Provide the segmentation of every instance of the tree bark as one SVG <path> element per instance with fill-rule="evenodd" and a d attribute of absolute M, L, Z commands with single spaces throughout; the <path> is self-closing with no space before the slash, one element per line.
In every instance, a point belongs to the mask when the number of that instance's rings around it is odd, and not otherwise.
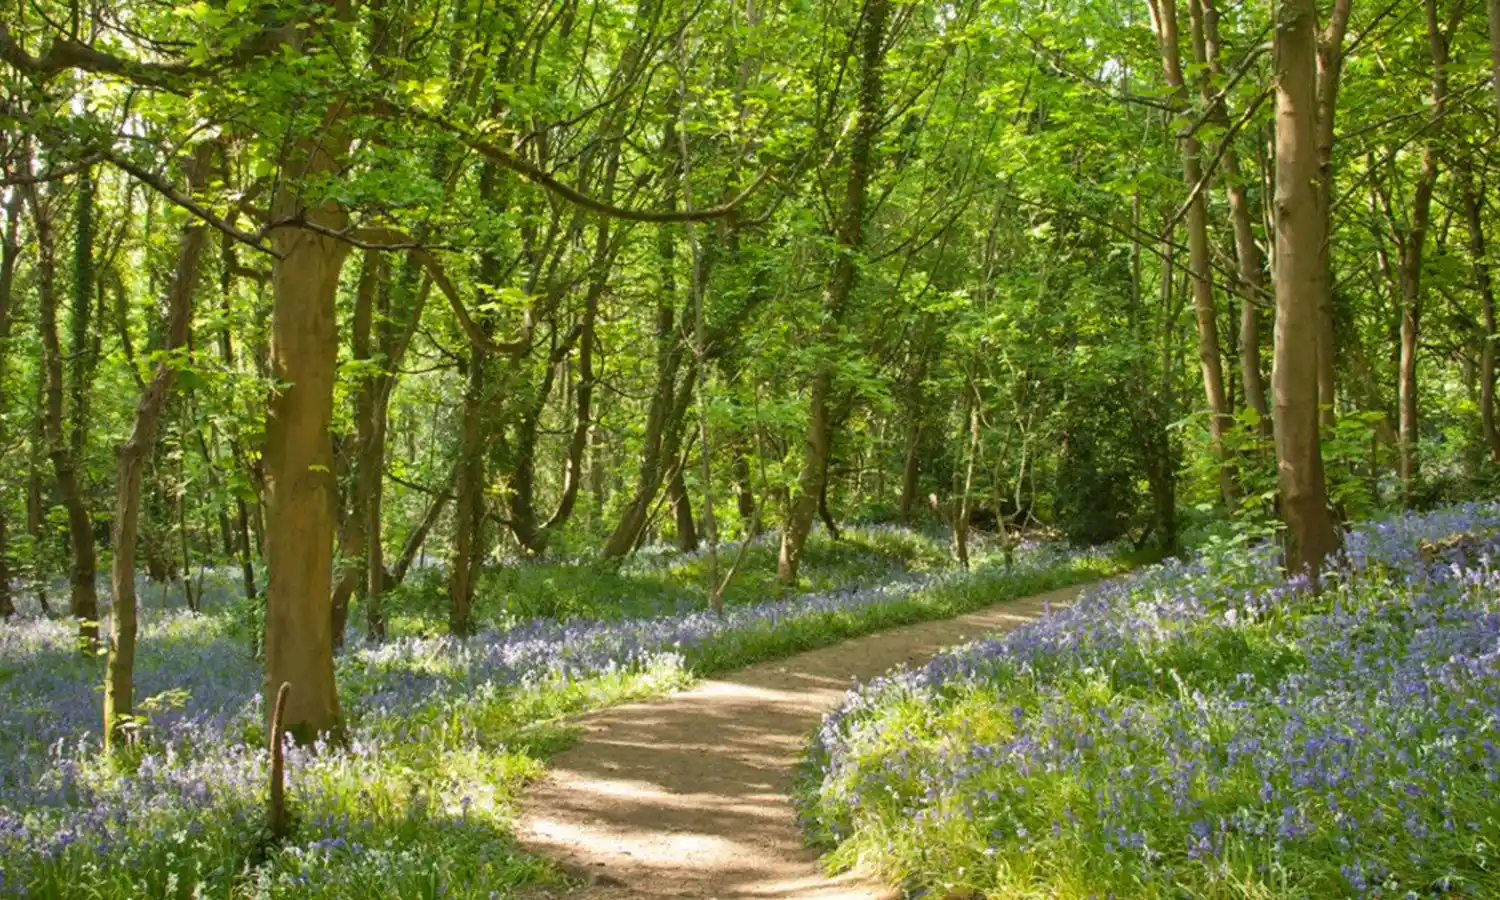
<path fill-rule="evenodd" d="M 757 524 L 757 504 L 752 484 L 752 477 L 750 461 L 746 448 L 748 441 L 742 438 L 735 441 L 732 448 L 731 475 L 734 485 L 737 512 L 747 539 L 752 538 Z"/>
<path fill-rule="evenodd" d="M 955 502 L 955 513 L 952 527 L 953 543 L 956 560 L 964 571 L 968 571 L 970 566 L 968 543 L 970 523 L 974 471 L 980 447 L 980 412 L 978 391 L 970 374 L 965 385 L 964 423 L 967 439 L 962 487 Z"/>
<path fill-rule="evenodd" d="M 432 497 L 427 508 L 418 524 L 408 535 L 399 558 L 386 577 L 382 572 L 383 591 L 403 583 L 405 578 L 431 531 L 453 497 L 453 492 L 445 491 Z"/>
<path fill-rule="evenodd" d="M 1264 292 L 1263 261 L 1255 237 L 1249 197 L 1241 171 L 1238 155 L 1232 146 L 1225 150 L 1220 164 L 1221 178 L 1228 204 L 1235 246 L 1241 318 L 1238 349 L 1242 384 L 1247 406 L 1255 410 L 1259 417 L 1261 434 L 1269 436 L 1271 421 L 1260 364 L 1260 328 L 1257 306 Z M 1197 62 L 1207 64 L 1217 79 L 1223 79 L 1222 44 L 1218 25 L 1219 13 L 1213 0 L 1193 0 L 1194 48 L 1202 47 L 1204 54 Z M 1230 124 L 1225 105 L 1219 104 L 1212 119 L 1227 131 Z M 1199 85 L 1205 103 L 1213 102 L 1209 82 L 1203 79 Z"/>
<path fill-rule="evenodd" d="M 1417 360 L 1423 293 L 1422 273 L 1426 236 L 1430 226 L 1432 200 L 1438 177 L 1438 136 L 1429 131 L 1425 144 L 1421 172 L 1413 194 L 1411 219 L 1400 239 L 1401 258 L 1399 276 L 1402 305 L 1398 389 L 1400 447 L 1399 452 L 1399 469 L 1404 501 L 1409 508 L 1412 504 L 1420 475 Z M 1424 0 L 1432 68 L 1431 85 L 1433 104 L 1431 119 L 1433 132 L 1441 125 L 1446 103 L 1447 86 L 1446 73 L 1447 43 L 1438 23 L 1437 0 Z"/>
<path fill-rule="evenodd" d="M 23 188 L 32 211 L 37 253 L 36 274 L 42 354 L 43 403 L 39 418 L 44 441 L 52 466 L 59 499 L 66 510 L 70 553 L 70 611 L 78 623 L 81 651 L 91 655 L 99 644 L 98 610 L 95 580 L 97 568 L 91 518 L 86 507 L 76 471 L 77 462 L 64 435 L 63 396 L 63 356 L 57 329 L 57 295 L 55 279 L 55 247 L 50 210 L 38 187 L 31 183 Z"/>
<path fill-rule="evenodd" d="M 233 239 L 225 235 L 220 242 L 222 270 L 220 280 L 220 300 L 225 319 L 218 341 L 221 359 L 226 368 L 233 368 L 235 364 L 233 342 L 229 320 L 235 265 L 235 245 Z M 234 528 L 242 579 L 246 598 L 253 603 L 257 597 L 250 526 L 249 505 L 240 491 L 236 491 L 235 504 L 236 511 Z M 236 459 L 243 458 L 235 439 L 231 437 L 231 451 Z M 252 486 L 257 486 L 259 481 L 253 469 L 247 473 Z M 255 648 L 258 654 L 259 644 Z"/>
<path fill-rule="evenodd" d="M 919 488 L 920 464 L 921 423 L 914 414 L 908 423 L 904 443 L 901 496 L 899 511 L 899 517 L 902 524 L 910 524 L 913 512 L 916 507 Z"/>
<path fill-rule="evenodd" d="M 1225 391 L 1212 280 L 1206 201 L 1203 192 L 1195 189 L 1203 179 L 1199 141 L 1189 135 L 1181 141 L 1182 166 L 1186 185 L 1191 192 L 1186 218 L 1188 230 L 1189 270 L 1192 279 L 1194 307 L 1199 341 L 1199 360 L 1210 418 L 1210 428 L 1213 447 L 1220 464 L 1220 492 L 1226 506 L 1233 506 L 1236 492 L 1226 453 L 1225 436 L 1232 422 Z M 1166 79 L 1179 103 L 1186 104 L 1189 92 L 1182 73 L 1176 0 L 1148 0 L 1153 17 Z"/>
<path fill-rule="evenodd" d="M 1343 62 L 1343 45 L 1350 15 L 1351 0 L 1336 0 L 1326 27 L 1317 40 L 1317 84 L 1316 88 L 1317 122 L 1316 148 L 1318 167 L 1316 186 L 1319 206 L 1326 229 L 1332 207 L 1334 129 Z M 1334 307 L 1330 233 L 1319 247 L 1320 297 L 1317 326 L 1318 342 L 1318 360 L 1317 379 L 1319 388 L 1320 422 L 1324 428 L 1331 428 L 1336 422 Z"/>
<path fill-rule="evenodd" d="M 338 350 L 335 303 L 340 273 L 350 246 L 339 239 L 295 226 L 282 226 L 271 233 L 271 243 L 278 256 L 272 267 L 273 302 L 270 365 L 276 387 L 269 402 L 263 456 L 266 498 L 265 548 L 269 569 L 265 639 L 265 711 L 283 683 L 292 685 L 285 713 L 285 730 L 303 744 L 322 734 L 342 737 L 343 723 L 334 676 L 331 609 L 334 520 L 333 454 L 330 432 Z M 272 220 L 294 220 L 299 216 L 334 233 L 348 225 L 345 214 L 332 201 L 309 207 L 295 190 L 300 178 L 332 173 L 348 142 L 337 122 L 330 121 L 319 140 L 301 140 L 291 155 L 294 177 L 283 180 L 272 202 Z"/>
<path fill-rule="evenodd" d="M 390 280 L 388 264 L 382 259 L 376 296 L 379 315 L 375 324 L 376 343 L 383 370 L 373 376 L 369 407 L 364 418 L 365 428 L 360 437 L 360 490 L 363 501 L 365 545 L 365 603 L 367 638 L 382 642 L 387 635 L 383 596 L 393 584 L 385 568 L 382 539 L 384 471 L 388 434 L 390 401 L 397 382 L 397 374 L 419 326 L 432 289 L 432 279 L 419 276 L 419 264 L 408 256 L 399 278 Z M 439 161 L 434 167 L 434 172 L 444 172 L 445 162 Z M 429 529 L 433 523 L 423 519 Z"/>
<path fill-rule="evenodd" d="M 682 464 L 678 464 L 668 484 L 668 497 L 673 509 L 678 548 L 681 552 L 688 553 L 696 551 L 700 545 L 692 507 L 683 477 Z"/>
<path fill-rule="evenodd" d="M 571 518 L 582 481 L 584 456 L 593 426 L 592 397 L 594 382 L 593 355 L 596 338 L 595 327 L 600 299 L 608 277 L 602 273 L 596 277 L 585 298 L 585 306 L 580 325 L 578 368 L 578 376 L 574 391 L 575 415 L 574 427 L 569 439 L 561 497 L 553 514 L 543 526 L 543 533 L 548 534 L 564 525 Z M 607 231 L 600 223 L 601 242 L 607 243 Z M 611 266 L 604 262 L 601 267 L 607 272 Z"/>
<path fill-rule="evenodd" d="M 1315 0 L 1279 0 L 1275 9 L 1274 51 L 1277 74 L 1276 151 L 1276 312 L 1273 385 L 1276 448 L 1283 515 L 1287 526 L 1286 569 L 1318 576 L 1327 555 L 1337 549 L 1338 539 L 1329 510 L 1320 446 L 1317 321 L 1321 296 L 1320 247 L 1326 236 L 1325 211 L 1318 202 L 1316 180 L 1318 164 L 1316 91 L 1317 19 Z"/>
<path fill-rule="evenodd" d="M 472 629 L 472 608 L 483 530 L 483 491 L 486 475 L 483 449 L 484 433 L 482 419 L 485 406 L 486 353 L 480 346 L 472 346 L 467 366 L 467 378 L 463 404 L 459 460 L 454 496 L 455 512 L 454 541 L 450 563 L 449 589 L 451 602 L 449 629 L 454 635 L 468 635 Z"/>
<path fill-rule="evenodd" d="M 1482 188 L 1476 188 L 1473 173 L 1466 168 L 1463 177 L 1463 199 L 1471 252 L 1472 268 L 1476 289 L 1481 298 L 1483 334 L 1478 366 L 1479 398 L 1483 434 L 1492 462 L 1500 462 L 1500 433 L 1495 420 L 1495 300 L 1492 278 L 1486 255 L 1487 248 L 1483 224 L 1481 193 Z"/>
<path fill-rule="evenodd" d="M 688 393 L 686 388 L 679 389 L 677 382 L 683 354 L 674 325 L 675 318 L 671 299 L 664 297 L 658 302 L 657 347 L 657 382 L 647 414 L 635 490 L 602 552 L 605 559 L 622 559 L 633 550 L 644 527 L 665 473 L 663 461 L 672 458 L 665 448 L 673 408 L 677 403 L 679 393 Z"/>
<path fill-rule="evenodd" d="M 381 478 L 382 474 L 379 461 L 373 461 L 374 474 L 372 479 L 370 452 L 375 436 L 376 392 L 375 375 L 367 369 L 371 362 L 375 298 L 378 287 L 380 263 L 379 251 L 365 250 L 356 294 L 351 329 L 351 358 L 360 368 L 354 394 L 356 434 L 354 439 L 351 493 L 349 507 L 338 534 L 341 566 L 331 597 L 331 631 L 334 648 L 342 647 L 347 626 L 349 602 L 358 588 L 367 581 L 366 555 L 369 496 L 372 491 L 372 480 Z"/>
<path fill-rule="evenodd" d="M 875 147 L 884 115 L 883 80 L 885 31 L 890 10 L 889 0 L 866 0 L 861 18 L 858 108 L 850 146 L 848 174 L 839 221 L 836 228 L 837 256 L 826 293 L 819 335 L 820 356 L 815 364 L 810 394 L 808 427 L 799 479 L 783 531 L 778 563 L 777 581 L 785 587 L 797 583 L 798 563 L 815 514 L 831 437 L 829 399 L 833 384 L 834 364 L 830 356 L 837 351 L 838 336 L 857 276 L 857 256 L 863 246 L 868 187 L 872 171 Z"/>
<path fill-rule="evenodd" d="M 5 208 L 5 231 L 0 240 L 0 446 L 8 445 L 9 438 L 6 415 L 10 400 L 7 390 L 8 352 L 13 319 L 12 306 L 15 269 L 20 252 L 19 235 L 19 220 L 22 204 L 22 192 L 13 190 Z M 12 574 L 6 509 L 0 505 L 0 620 L 10 619 L 16 612 L 11 588 Z"/>
<path fill-rule="evenodd" d="M 1493 462 L 1500 462 L 1500 435 L 1496 429 L 1494 407 L 1496 336 L 1495 326 L 1493 289 L 1488 269 L 1485 265 L 1483 287 L 1485 339 L 1481 365 L 1482 409 L 1486 417 L 1485 432 Z M 1488 0 L 1487 7 L 1488 30 L 1491 59 L 1491 77 L 1496 109 L 1500 113 L 1500 0 Z M 1478 204 L 1474 204 L 1475 213 L 1470 213 L 1471 245 L 1474 249 L 1476 261 L 1483 258 L 1483 235 L 1477 218 Z M 1476 279 L 1480 273 L 1476 265 Z"/>
<path fill-rule="evenodd" d="M 187 345 L 194 292 L 208 228 L 200 219 L 192 218 L 185 226 L 180 236 L 176 269 L 167 296 L 168 321 L 162 349 L 164 356 L 138 398 L 134 421 L 128 439 L 118 448 L 116 499 L 112 535 L 111 585 L 113 600 L 105 684 L 103 718 L 106 751 L 129 736 L 126 727 L 133 712 L 133 675 L 137 630 L 137 597 L 135 591 L 135 563 L 142 479 L 145 460 L 155 441 L 156 429 L 174 384 L 180 361 L 172 357 Z M 202 187 L 210 170 L 213 145 L 205 142 L 199 146 L 187 168 L 187 191 L 190 196 Z"/>

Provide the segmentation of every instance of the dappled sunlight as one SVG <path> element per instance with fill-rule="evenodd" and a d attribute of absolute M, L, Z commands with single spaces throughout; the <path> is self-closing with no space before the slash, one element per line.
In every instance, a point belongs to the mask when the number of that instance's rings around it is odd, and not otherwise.
<path fill-rule="evenodd" d="M 655 702 L 632 704 L 592 714 L 580 720 L 581 741 L 555 759 L 551 774 L 525 796 L 519 831 L 525 845 L 585 873 L 604 873 L 638 897 L 797 898 L 801 900 L 870 900 L 894 895 L 885 885 L 853 876 L 823 878 L 815 852 L 804 846 L 789 796 L 795 765 L 821 715 L 840 700 L 854 677 L 866 677 L 904 663 L 923 663 L 942 647 L 1034 619 L 1050 604 L 1062 605 L 1075 591 L 1065 590 L 946 621 L 895 629 L 773 663 L 759 665 Z"/>

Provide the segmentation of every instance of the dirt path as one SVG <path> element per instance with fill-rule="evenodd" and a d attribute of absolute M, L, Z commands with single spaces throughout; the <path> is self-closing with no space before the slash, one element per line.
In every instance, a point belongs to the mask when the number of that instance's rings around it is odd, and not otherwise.
<path fill-rule="evenodd" d="M 885 900 L 898 894 L 887 887 L 854 877 L 823 878 L 815 852 L 804 849 L 788 795 L 792 774 L 808 735 L 855 679 L 871 678 L 901 663 L 921 664 L 944 648 L 996 629 L 1007 629 L 1040 616 L 1047 601 L 1059 605 L 1075 597 L 1078 587 L 1002 604 L 958 618 L 903 627 L 746 669 L 665 698 L 604 710 L 580 719 L 583 734 L 575 745 L 554 759 L 550 776 L 527 793 L 517 831 L 524 846 L 586 876 L 591 884 L 569 890 L 551 889 L 532 895 L 580 900 L 624 900 L 628 898 L 783 898 L 787 900 Z"/>

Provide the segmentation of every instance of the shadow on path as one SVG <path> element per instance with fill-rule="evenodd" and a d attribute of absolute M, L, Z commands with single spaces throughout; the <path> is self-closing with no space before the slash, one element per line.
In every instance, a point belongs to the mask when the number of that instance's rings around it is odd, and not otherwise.
<path fill-rule="evenodd" d="M 893 888 L 856 876 L 822 877 L 816 851 L 804 849 L 788 795 L 794 769 L 809 734 L 855 679 L 870 679 L 900 664 L 921 665 L 943 648 L 1035 619 L 1048 603 L 1061 606 L 1081 590 L 1075 587 L 1001 604 L 969 615 L 894 629 L 747 669 L 656 700 L 612 708 L 581 718 L 579 742 L 553 759 L 549 776 L 526 794 L 517 832 L 524 847 L 593 877 L 590 886 L 535 894 L 582 900 L 657 898 L 828 900 L 886 900 L 900 895 Z"/>

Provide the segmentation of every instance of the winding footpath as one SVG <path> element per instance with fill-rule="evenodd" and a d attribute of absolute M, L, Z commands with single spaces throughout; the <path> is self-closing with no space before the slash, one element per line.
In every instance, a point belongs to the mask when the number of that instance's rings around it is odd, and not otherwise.
<path fill-rule="evenodd" d="M 920 665 L 946 647 L 1039 618 L 1047 606 L 1069 603 L 1083 588 L 1079 586 L 999 604 L 969 615 L 889 630 L 741 671 L 656 700 L 611 708 L 580 718 L 580 740 L 553 759 L 549 776 L 527 793 L 516 832 L 525 848 L 557 862 L 579 878 L 575 887 L 540 889 L 526 896 L 540 900 L 609 900 L 679 898 L 702 900 L 890 900 L 900 893 L 889 886 L 857 876 L 823 877 L 817 852 L 804 848 L 789 796 L 794 770 L 807 738 L 825 712 L 838 703 L 854 679 L 869 679 L 901 664 Z"/>

